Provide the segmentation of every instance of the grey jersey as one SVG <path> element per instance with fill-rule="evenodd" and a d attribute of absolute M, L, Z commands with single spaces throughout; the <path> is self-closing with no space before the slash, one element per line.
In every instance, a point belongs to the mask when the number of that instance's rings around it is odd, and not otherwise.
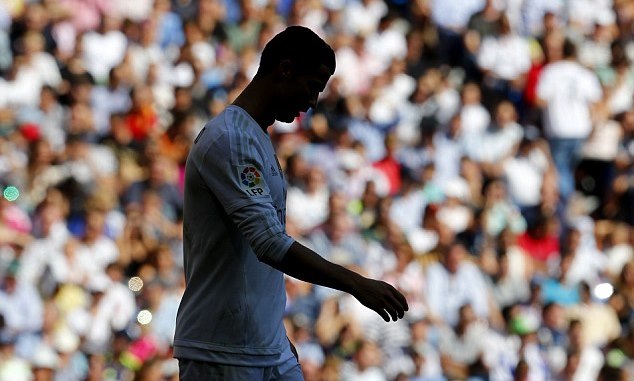
<path fill-rule="evenodd" d="M 283 273 L 261 262 L 259 258 L 267 257 L 275 261 L 280 260 L 294 241 L 285 233 L 286 185 L 269 136 L 244 110 L 236 106 L 230 106 L 208 123 L 196 139 L 188 157 L 186 166 L 184 212 L 184 260 L 186 287 L 178 312 L 174 346 L 174 357 L 238 365 L 271 366 L 283 362 L 290 353 L 282 320 L 286 301 Z"/>

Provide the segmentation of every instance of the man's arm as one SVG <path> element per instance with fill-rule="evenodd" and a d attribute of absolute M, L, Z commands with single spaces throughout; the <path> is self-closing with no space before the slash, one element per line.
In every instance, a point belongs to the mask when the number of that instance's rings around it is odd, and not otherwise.
<path fill-rule="evenodd" d="M 392 286 L 385 282 L 366 278 L 357 273 L 326 260 L 313 251 L 297 242 L 294 242 L 279 262 L 274 262 L 263 256 L 262 260 L 267 264 L 297 279 L 346 292 L 352 295 L 365 306 L 375 311 L 386 321 L 391 319 L 395 321 L 404 316 L 404 312 L 408 310 L 408 305 L 404 296 Z"/>

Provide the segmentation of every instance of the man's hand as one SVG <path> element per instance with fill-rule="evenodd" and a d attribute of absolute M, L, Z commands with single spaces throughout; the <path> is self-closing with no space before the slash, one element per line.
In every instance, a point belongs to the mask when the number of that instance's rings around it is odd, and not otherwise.
<path fill-rule="evenodd" d="M 326 260 L 313 251 L 297 242 L 294 242 L 280 262 L 272 262 L 262 258 L 264 262 L 281 271 L 291 276 L 304 281 L 340 290 L 351 294 L 365 306 L 377 312 L 386 322 L 390 322 L 390 317 L 395 321 L 404 316 L 404 312 L 408 310 L 408 305 L 405 297 L 393 287 L 385 282 L 366 278 L 355 272 Z"/>
<path fill-rule="evenodd" d="M 385 282 L 361 277 L 356 286 L 352 292 L 353 296 L 366 307 L 375 311 L 387 322 L 391 320 L 396 321 L 404 316 L 404 312 L 408 310 L 408 305 L 405 297 L 391 285 Z"/>

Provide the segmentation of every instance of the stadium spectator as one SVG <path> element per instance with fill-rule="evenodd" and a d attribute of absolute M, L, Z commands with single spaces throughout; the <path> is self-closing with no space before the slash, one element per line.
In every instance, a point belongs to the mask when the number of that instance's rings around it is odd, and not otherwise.
<path fill-rule="evenodd" d="M 593 125 L 594 117 L 593 112 L 595 104 L 601 99 L 602 91 L 596 75 L 576 61 L 576 46 L 569 40 L 564 40 L 562 60 L 552 62 L 543 69 L 538 86 L 537 94 L 544 107 L 544 131 L 552 152 L 553 160 L 557 170 L 559 179 L 559 188 L 561 195 L 566 202 L 575 190 L 574 170 L 579 158 L 579 150 L 590 134 Z"/>

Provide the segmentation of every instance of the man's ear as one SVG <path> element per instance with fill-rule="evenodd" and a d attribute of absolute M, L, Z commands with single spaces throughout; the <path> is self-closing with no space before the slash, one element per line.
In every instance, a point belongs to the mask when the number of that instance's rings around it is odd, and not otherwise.
<path fill-rule="evenodd" d="M 281 77 L 285 79 L 286 79 L 290 78 L 293 74 L 293 64 L 291 60 L 286 59 L 281 61 L 280 62 L 278 66 L 278 72 Z"/>

